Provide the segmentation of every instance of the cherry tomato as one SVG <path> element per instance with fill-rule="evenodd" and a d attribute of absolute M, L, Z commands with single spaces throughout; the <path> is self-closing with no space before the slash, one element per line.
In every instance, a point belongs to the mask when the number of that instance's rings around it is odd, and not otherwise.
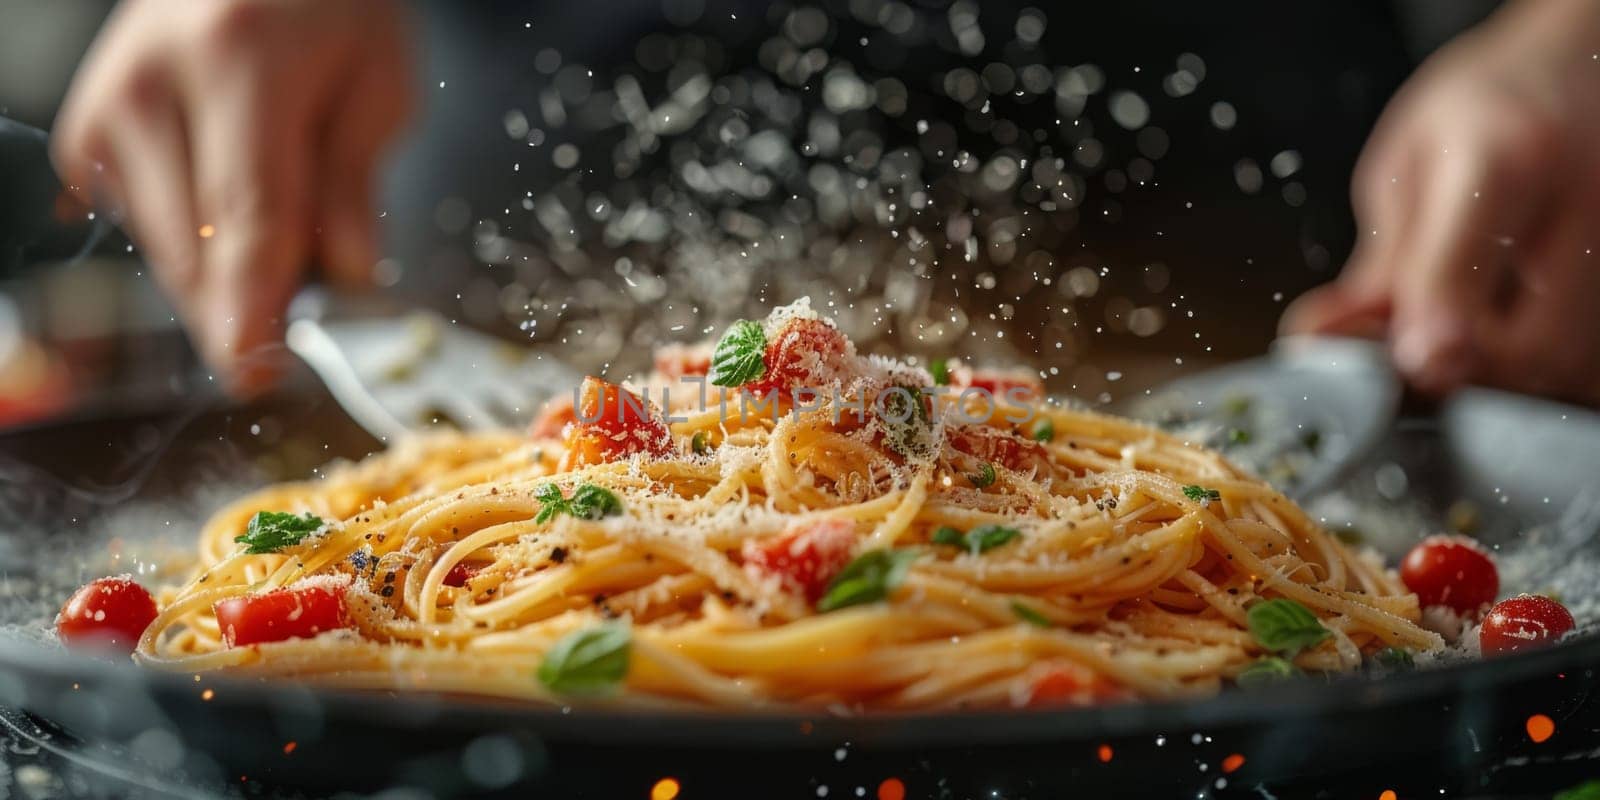
<path fill-rule="evenodd" d="M 823 594 L 832 578 L 850 561 L 857 538 L 854 524 L 845 520 L 826 520 L 801 526 L 765 541 L 746 540 L 742 553 L 746 569 L 761 575 L 777 575 L 786 588 L 803 593 L 809 602 L 816 602 Z"/>
<path fill-rule="evenodd" d="M 570 396 L 563 395 L 549 401 L 530 426 L 528 436 L 534 439 L 552 439 L 561 437 L 567 425 L 576 421 L 573 401 Z"/>
<path fill-rule="evenodd" d="M 456 563 L 447 573 L 443 581 L 444 585 L 457 588 L 465 586 L 467 582 L 479 572 L 480 568 L 463 563 Z"/>
<path fill-rule="evenodd" d="M 131 654 L 145 630 L 158 614 L 157 606 L 150 593 L 128 576 L 98 578 L 81 588 L 65 603 L 56 619 L 57 636 L 65 644 L 75 647 L 86 647 Z"/>
<path fill-rule="evenodd" d="M 1071 705 L 1090 705 L 1116 699 L 1122 696 L 1122 692 L 1116 684 L 1088 668 L 1073 662 L 1052 662 L 1032 671 L 1034 676 L 1026 694 L 1020 705 L 1031 707 L 1041 707 Z"/>
<path fill-rule="evenodd" d="M 1499 583 L 1497 569 L 1487 553 L 1472 540 L 1457 536 L 1435 535 L 1427 538 L 1408 553 L 1401 565 L 1401 577 L 1406 586 L 1416 593 L 1422 606 L 1446 606 L 1462 614 L 1474 614 L 1498 595 Z"/>
<path fill-rule="evenodd" d="M 1545 645 L 1556 640 L 1574 628 L 1575 622 L 1569 611 L 1560 603 L 1548 597 L 1524 594 L 1502 601 L 1494 605 L 1485 618 L 1479 634 L 1481 650 L 1486 655 L 1496 655 Z"/>
<path fill-rule="evenodd" d="M 1042 474 L 1049 473 L 1051 462 L 1048 452 L 1040 442 L 1019 435 L 1013 432 L 985 424 L 967 424 L 947 427 L 949 442 L 954 449 L 978 459 L 1016 472 Z"/>
<path fill-rule="evenodd" d="M 664 421 L 649 402 L 615 384 L 591 376 L 586 377 L 580 389 L 575 422 L 565 428 L 566 451 L 560 467 L 565 470 L 587 465 L 617 461 L 638 453 L 659 457 L 669 455 L 674 449 L 674 442 Z"/>
<path fill-rule="evenodd" d="M 241 646 L 299 638 L 310 638 L 321 632 L 348 626 L 342 587 L 307 586 L 298 588 L 284 588 L 253 595 L 231 598 L 217 602 L 213 609 L 225 641 L 230 646 Z"/>
<path fill-rule="evenodd" d="M 762 376 L 744 386 L 754 395 L 762 396 L 776 390 L 786 397 L 796 388 L 821 388 L 847 367 L 852 346 L 844 334 L 823 320 L 810 318 L 795 318 L 788 321 L 769 339 L 763 359 L 765 367 Z"/>

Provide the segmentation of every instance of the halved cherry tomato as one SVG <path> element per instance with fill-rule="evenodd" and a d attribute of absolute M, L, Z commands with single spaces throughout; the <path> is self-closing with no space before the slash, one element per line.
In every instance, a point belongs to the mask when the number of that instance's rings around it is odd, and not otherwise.
<path fill-rule="evenodd" d="M 549 401 L 530 426 L 528 434 L 531 439 L 552 439 L 561 437 L 567 425 L 577 421 L 573 401 L 570 396 L 563 395 Z"/>
<path fill-rule="evenodd" d="M 226 599 L 215 603 L 213 610 L 227 646 L 242 646 L 300 638 L 311 638 L 322 632 L 348 626 L 342 589 L 323 586 L 304 586 L 278 589 L 259 594 Z"/>
<path fill-rule="evenodd" d="M 754 395 L 762 396 L 775 390 L 788 398 L 793 390 L 799 388 L 822 390 L 825 385 L 846 369 L 852 345 L 841 331 L 823 320 L 811 318 L 794 318 L 786 322 L 769 338 L 763 359 L 764 374 L 744 387 Z"/>
<path fill-rule="evenodd" d="M 1499 590 L 1498 571 L 1489 556 L 1473 540 L 1458 536 L 1436 535 L 1427 538 L 1408 553 L 1401 565 L 1401 577 L 1406 586 L 1416 593 L 1422 606 L 1446 606 L 1462 614 L 1474 614 L 1493 601 Z"/>
<path fill-rule="evenodd" d="M 747 540 L 744 544 L 742 554 L 746 569 L 755 572 L 757 576 L 778 575 L 785 588 L 802 593 L 812 603 L 821 597 L 831 580 L 851 559 L 857 539 L 854 523 L 846 520 L 825 520 L 796 527 L 775 538 L 763 541 Z"/>
<path fill-rule="evenodd" d="M 1123 692 L 1116 684 L 1083 665 L 1068 661 L 1055 661 L 1032 670 L 1034 676 L 1025 697 L 1021 698 L 1021 705 L 1032 707 L 1071 705 L 1091 705 L 1117 699 L 1123 696 Z"/>
<path fill-rule="evenodd" d="M 565 429 L 566 451 L 560 464 L 563 471 L 586 465 L 617 461 L 638 453 L 659 457 L 669 455 L 674 449 L 674 442 L 666 425 L 652 404 L 615 384 L 591 376 L 585 378 L 580 390 L 576 413 L 576 421 Z"/>
<path fill-rule="evenodd" d="M 64 605 L 56 619 L 57 636 L 65 644 L 75 647 L 87 647 L 130 654 L 145 630 L 158 614 L 157 606 L 151 594 L 128 576 L 99 578 L 79 589 Z"/>
<path fill-rule="evenodd" d="M 1043 474 L 1049 471 L 1051 462 L 1048 452 L 1040 442 L 1023 437 L 1013 432 L 985 424 L 967 424 L 948 426 L 948 440 L 955 450 L 1016 472 Z"/>
<path fill-rule="evenodd" d="M 479 572 L 481 568 L 463 563 L 456 563 L 447 573 L 444 579 L 444 585 L 457 588 L 465 586 L 467 582 Z"/>
<path fill-rule="evenodd" d="M 1502 601 L 1494 605 L 1485 618 L 1480 631 L 1480 648 L 1485 655 L 1496 655 L 1545 645 L 1553 642 L 1574 628 L 1575 622 L 1570 612 L 1560 603 L 1548 597 L 1524 594 Z"/>

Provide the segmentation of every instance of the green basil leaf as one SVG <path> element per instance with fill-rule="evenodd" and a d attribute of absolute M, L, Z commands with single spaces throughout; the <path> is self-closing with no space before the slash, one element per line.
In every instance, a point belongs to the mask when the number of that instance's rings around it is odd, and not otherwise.
<path fill-rule="evenodd" d="M 1051 620 L 1038 611 L 1018 601 L 1012 601 L 1010 607 L 1014 614 L 1020 619 L 1035 626 L 1043 628 L 1050 628 L 1054 626 Z"/>
<path fill-rule="evenodd" d="M 553 692 L 565 695 L 604 695 L 615 691 L 630 670 L 631 630 L 626 624 L 606 623 L 595 627 L 571 633 L 561 639 L 546 653 L 537 673 L 538 680 Z"/>
<path fill-rule="evenodd" d="M 992 524 L 987 524 L 974 529 L 966 535 L 968 548 L 975 554 L 980 554 L 1005 544 L 1022 534 L 1018 529 Z"/>
<path fill-rule="evenodd" d="M 1256 640 L 1265 650 L 1291 654 L 1329 638 L 1333 633 L 1322 626 L 1314 614 L 1299 602 L 1285 598 L 1261 601 L 1250 607 L 1247 612 L 1248 627 Z"/>
<path fill-rule="evenodd" d="M 246 554 L 262 554 L 275 553 L 298 543 L 325 525 L 322 519 L 308 512 L 301 517 L 287 512 L 260 511 L 249 520 L 245 533 L 235 537 L 233 541 L 246 544 Z"/>
<path fill-rule="evenodd" d="M 565 512 L 571 513 L 569 501 L 564 497 L 559 487 L 552 483 L 547 483 L 535 488 L 534 497 L 541 503 L 541 508 L 535 518 L 535 522 L 541 524 L 553 519 L 559 513 Z"/>
<path fill-rule="evenodd" d="M 602 487 L 591 484 L 580 484 L 569 498 L 564 497 L 559 487 L 552 483 L 542 485 L 535 490 L 535 497 L 542 505 L 534 521 L 538 523 L 545 523 L 562 513 L 581 519 L 598 520 L 604 517 L 623 513 L 624 508 L 622 502 L 614 493 Z"/>
<path fill-rule="evenodd" d="M 764 330 L 760 323 L 748 320 L 738 320 L 732 324 L 714 348 L 708 379 L 714 385 L 726 387 L 737 387 L 761 377 L 766 368 L 763 358 L 766 347 Z"/>
<path fill-rule="evenodd" d="M 1209 489 L 1196 485 L 1185 485 L 1182 490 L 1185 496 L 1189 499 L 1196 502 L 1217 501 L 1221 501 L 1221 496 L 1219 491 L 1214 489 Z"/>
<path fill-rule="evenodd" d="M 1227 433 L 1227 442 L 1230 444 L 1245 444 L 1251 441 L 1252 436 L 1248 430 L 1240 428 L 1231 428 Z"/>
<path fill-rule="evenodd" d="M 1373 659 L 1380 666 L 1391 671 L 1408 671 L 1415 668 L 1415 661 L 1411 652 L 1405 649 L 1391 646 L 1383 648 L 1374 654 Z"/>
<path fill-rule="evenodd" d="M 622 502 L 614 493 L 602 487 L 591 484 L 583 484 L 576 488 L 570 502 L 571 508 L 567 511 L 574 516 L 590 520 L 598 520 L 604 517 L 621 514 L 624 509 Z"/>
<path fill-rule="evenodd" d="M 912 563 L 921 555 L 913 550 L 887 550 L 879 549 L 864 553 L 845 566 L 831 582 L 817 605 L 818 612 L 826 612 L 850 606 L 880 601 L 887 598 L 903 581 Z"/>
<path fill-rule="evenodd" d="M 966 536 L 956 528 L 948 526 L 942 526 L 933 532 L 931 539 L 932 543 L 957 547 L 965 549 L 967 545 Z"/>
<path fill-rule="evenodd" d="M 691 440 L 691 449 L 694 454 L 699 455 L 704 455 L 710 451 L 709 438 L 705 431 L 696 431 Z"/>
<path fill-rule="evenodd" d="M 1269 685 L 1291 679 L 1301 674 L 1300 670 L 1287 660 L 1273 656 L 1260 658 L 1237 675 L 1235 680 L 1238 686 L 1248 688 Z"/>
<path fill-rule="evenodd" d="M 934 381 L 935 385 L 943 386 L 948 385 L 950 380 L 948 360 L 944 358 L 936 358 L 929 361 L 929 371 Z"/>
<path fill-rule="evenodd" d="M 995 483 L 997 477 L 995 467 L 986 461 L 980 464 L 978 472 L 967 476 L 972 485 L 977 488 L 985 488 Z"/>
<path fill-rule="evenodd" d="M 1050 418 L 1045 418 L 1037 425 L 1034 428 L 1031 435 L 1033 439 L 1042 442 L 1051 442 L 1055 436 L 1055 431 L 1053 422 Z"/>

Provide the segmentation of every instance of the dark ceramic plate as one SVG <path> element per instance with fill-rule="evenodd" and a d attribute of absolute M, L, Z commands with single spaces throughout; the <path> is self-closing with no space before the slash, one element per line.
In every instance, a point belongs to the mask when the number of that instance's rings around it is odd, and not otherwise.
<path fill-rule="evenodd" d="M 937 713 L 864 717 L 620 712 L 585 708 L 562 710 L 456 697 L 327 691 L 291 684 L 163 673 L 81 659 L 25 632 L 0 638 L 0 705 L 29 710 L 36 718 L 7 717 L 47 746 L 68 748 L 112 772 L 137 774 L 172 791 L 207 793 L 226 786 L 292 786 L 308 792 L 410 786 L 441 796 L 535 788 L 561 795 L 645 797 L 663 777 L 679 781 L 685 796 L 871 797 L 891 778 L 907 788 L 909 796 L 1054 796 L 1087 791 L 1186 796 L 1255 792 L 1257 786 L 1283 797 L 1318 786 L 1371 797 L 1390 787 L 1406 795 L 1557 788 L 1593 772 L 1600 710 L 1592 700 L 1600 637 L 1582 634 L 1544 651 L 1381 678 L 1317 680 L 1191 702 L 1123 705 L 1065 711 Z M 1566 582 L 1594 585 L 1591 496 L 1600 479 L 1600 421 L 1585 412 L 1497 393 L 1471 392 L 1431 416 L 1403 418 L 1376 453 L 1347 480 L 1347 493 L 1359 502 L 1390 503 L 1428 524 L 1437 524 L 1450 504 L 1465 497 L 1480 506 L 1482 536 L 1512 551 L 1525 546 L 1523 532 L 1542 525 L 1538 547 L 1558 552 Z M 1530 740 L 1526 722 L 1533 714 L 1551 717 L 1556 733 L 1543 743 Z M 1404 536 L 1372 539 L 1391 559 L 1425 531 L 1412 529 Z M 1381 496 L 1395 469 L 1410 477 L 1402 502 Z M 250 422 L 241 411 L 217 423 L 225 430 Z"/>

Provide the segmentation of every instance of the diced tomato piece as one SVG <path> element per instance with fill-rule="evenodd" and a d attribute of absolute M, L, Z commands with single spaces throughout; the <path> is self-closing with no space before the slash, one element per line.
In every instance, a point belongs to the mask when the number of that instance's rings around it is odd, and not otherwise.
<path fill-rule="evenodd" d="M 549 401 L 539 415 L 529 427 L 529 437 L 535 439 L 552 439 L 561 437 L 567 425 L 577 421 L 572 397 L 564 395 Z"/>
<path fill-rule="evenodd" d="M 1119 699 L 1125 696 L 1124 691 L 1113 682 L 1083 665 L 1069 661 L 1053 661 L 1030 671 L 1033 677 L 1025 696 L 1021 698 L 1019 704 L 1029 707 L 1042 707 L 1072 705 L 1091 705 Z"/>
<path fill-rule="evenodd" d="M 968 424 L 949 427 L 948 436 L 951 446 L 958 451 L 995 465 L 1017 472 L 1042 474 L 1049 471 L 1051 462 L 1048 452 L 1041 442 L 1021 436 L 1016 433 L 985 424 Z"/>
<path fill-rule="evenodd" d="M 793 318 L 784 323 L 768 341 L 763 360 L 766 369 L 760 377 L 744 386 L 755 396 L 764 396 L 769 392 L 776 391 L 789 398 L 793 389 L 802 388 L 820 389 L 846 371 L 853 348 L 842 332 L 823 320 L 812 318 Z"/>
<path fill-rule="evenodd" d="M 851 560 L 857 539 L 854 523 L 847 520 L 825 520 L 795 527 L 778 537 L 762 541 L 746 540 L 742 552 L 745 568 L 759 579 L 766 576 L 777 575 L 786 588 L 802 593 L 810 602 L 816 602 L 823 594 L 833 577 Z"/>
<path fill-rule="evenodd" d="M 99 578 L 81 588 L 65 603 L 56 619 L 57 636 L 64 644 L 131 654 L 145 630 L 158 614 L 157 606 L 151 594 L 128 576 Z"/>
<path fill-rule="evenodd" d="M 456 563 L 447 573 L 444 579 L 444 585 L 459 588 L 463 586 L 480 571 L 479 567 L 469 565 L 465 563 Z"/>
<path fill-rule="evenodd" d="M 1575 621 L 1570 612 L 1560 603 L 1548 597 L 1533 595 L 1521 595 L 1496 603 L 1485 618 L 1480 631 L 1480 646 L 1484 655 L 1495 655 L 1547 645 L 1557 640 L 1575 627 Z"/>
<path fill-rule="evenodd" d="M 1036 376 L 1023 370 L 976 369 L 959 366 L 951 371 L 952 396 L 959 396 L 961 388 L 975 388 L 987 391 L 997 403 L 1012 405 L 1038 402 L 1044 398 L 1043 382 Z"/>
<path fill-rule="evenodd" d="M 1487 553 L 1473 540 L 1459 536 L 1436 535 L 1429 537 L 1410 551 L 1401 564 L 1401 577 L 1406 586 L 1416 593 L 1422 606 L 1446 606 L 1464 615 L 1475 614 L 1498 595 L 1499 583 L 1497 569 Z"/>
<path fill-rule="evenodd" d="M 661 458 L 673 452 L 674 443 L 666 424 L 652 404 L 617 385 L 591 376 L 585 378 L 580 391 L 575 422 L 565 428 L 566 451 L 561 463 L 562 470 L 593 464 L 613 462 L 640 453 Z"/>
<path fill-rule="evenodd" d="M 708 346 L 673 344 L 663 346 L 657 349 L 654 355 L 654 365 L 656 373 L 665 378 L 674 379 L 690 376 L 706 376 L 709 372 L 711 363 L 712 351 Z"/>
<path fill-rule="evenodd" d="M 227 646 L 245 646 L 294 638 L 311 638 L 324 631 L 347 627 L 349 623 L 345 609 L 343 588 L 315 585 L 279 589 L 258 594 L 226 599 L 215 603 L 213 610 Z"/>

